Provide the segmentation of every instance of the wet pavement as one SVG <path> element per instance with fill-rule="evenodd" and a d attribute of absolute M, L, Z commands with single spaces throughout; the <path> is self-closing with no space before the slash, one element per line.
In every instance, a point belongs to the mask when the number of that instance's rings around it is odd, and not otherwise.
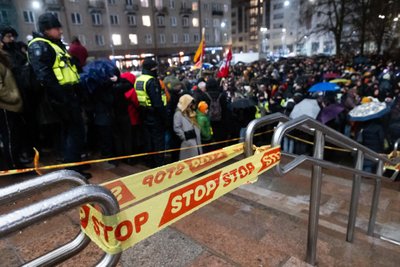
<path fill-rule="evenodd" d="M 274 177 L 270 171 L 262 175 L 257 183 L 243 186 L 220 198 L 125 251 L 118 266 L 197 266 L 310 266 L 304 262 L 306 257 L 308 212 L 310 180 L 310 167 L 305 165 L 282 177 Z M 399 183 L 385 182 L 381 194 L 376 229 L 376 238 L 365 235 L 368 224 L 369 212 L 373 187 L 367 180 L 362 186 L 354 242 L 349 244 L 345 240 L 351 189 L 351 177 L 343 173 L 331 172 L 324 172 L 321 201 L 317 256 L 318 266 L 398 266 L 400 261 L 400 246 L 380 239 L 378 234 L 400 242 L 400 200 Z M 79 231 L 79 210 L 74 209 L 0 239 L 0 266 L 18 266 L 72 239 Z M 121 163 L 117 168 L 110 169 L 106 166 L 99 164 L 93 165 L 90 171 L 93 175 L 90 183 L 100 183 L 133 173 L 142 171 L 147 168 L 140 164 L 133 166 Z M 104 253 L 92 243 L 83 252 L 65 262 L 60 266 L 93 266 Z M 46 190 L 17 202 L 0 206 L 0 214 L 68 189 L 68 186 L 60 185 L 55 188 Z M 0 184 L 4 185 L 25 178 L 22 176 L 3 179 Z"/>

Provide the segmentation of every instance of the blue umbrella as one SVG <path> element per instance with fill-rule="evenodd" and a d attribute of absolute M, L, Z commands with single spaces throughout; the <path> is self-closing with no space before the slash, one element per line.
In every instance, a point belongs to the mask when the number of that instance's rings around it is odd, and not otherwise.
<path fill-rule="evenodd" d="M 349 120 L 354 121 L 365 121 L 374 119 L 382 117 L 390 111 L 390 107 L 385 103 L 382 103 L 377 101 L 373 101 L 371 102 L 362 104 L 355 107 L 348 113 L 349 119 Z"/>
<path fill-rule="evenodd" d="M 316 84 L 315 84 L 307 91 L 310 92 L 317 92 L 334 91 L 339 90 L 340 88 L 337 84 L 333 83 L 325 82 L 321 82 Z"/>

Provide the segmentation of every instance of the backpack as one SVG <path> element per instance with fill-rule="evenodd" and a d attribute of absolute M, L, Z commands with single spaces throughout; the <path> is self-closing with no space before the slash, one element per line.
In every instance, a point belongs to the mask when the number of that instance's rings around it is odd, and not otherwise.
<path fill-rule="evenodd" d="M 209 111 L 208 113 L 211 121 L 221 121 L 222 117 L 222 108 L 220 103 L 220 99 L 222 95 L 222 93 L 220 93 L 217 99 L 213 99 L 208 93 L 206 93 L 208 97 L 210 100 Z"/>

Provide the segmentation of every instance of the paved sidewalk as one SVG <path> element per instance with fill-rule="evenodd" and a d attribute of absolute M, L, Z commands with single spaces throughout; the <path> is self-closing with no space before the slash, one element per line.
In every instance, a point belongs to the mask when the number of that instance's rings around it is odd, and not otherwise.
<path fill-rule="evenodd" d="M 173 267 L 196 266 L 308 266 L 303 260 L 305 259 L 307 235 L 308 198 L 310 181 L 308 169 L 299 169 L 284 177 L 277 178 L 268 173 L 262 176 L 256 184 L 243 186 L 218 199 L 154 235 L 146 239 L 124 252 L 119 266 L 169 266 Z M 366 236 L 364 232 L 366 213 L 371 187 L 363 184 L 363 195 L 355 237 L 355 241 L 351 244 L 345 241 L 344 230 L 351 180 L 333 177 L 324 179 L 317 256 L 319 266 L 397 266 L 400 261 L 400 247 L 376 238 Z M 76 209 L 8 236 L 0 240 L 0 266 L 17 266 L 44 253 L 72 239 L 79 232 L 79 215 Z M 396 222 L 400 222 L 400 195 L 398 191 L 384 189 L 382 193 L 382 199 L 378 216 L 378 227 L 381 232 L 388 225 L 400 232 Z M 94 165 L 91 170 L 94 176 L 91 183 L 99 183 L 146 169 L 143 165 L 132 166 L 121 164 L 117 168 L 105 170 L 101 165 Z M 92 243 L 83 252 L 62 264 L 61 266 L 93 266 L 100 258 L 103 252 Z M 66 190 L 67 186 L 60 186 L 18 202 L 0 207 L 0 213 L 17 208 L 25 203 L 30 203 L 47 196 Z"/>

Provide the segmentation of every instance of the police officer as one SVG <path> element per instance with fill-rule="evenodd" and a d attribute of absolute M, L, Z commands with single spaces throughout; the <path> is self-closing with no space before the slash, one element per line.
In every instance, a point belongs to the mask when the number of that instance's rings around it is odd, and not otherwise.
<path fill-rule="evenodd" d="M 38 23 L 39 33 L 33 32 L 33 38 L 28 46 L 28 56 L 34 73 L 37 80 L 44 88 L 52 108 L 59 118 L 63 129 L 62 137 L 63 139 L 63 150 L 64 162 L 77 162 L 81 161 L 81 154 L 83 146 L 84 134 L 84 127 L 80 103 L 78 95 L 79 89 L 79 77 L 76 66 L 71 62 L 71 58 L 61 40 L 62 34 L 62 26 L 56 16 L 51 13 L 45 13 L 38 17 Z M 78 171 L 87 178 L 91 178 L 91 174 L 82 172 L 80 167 L 75 167 L 74 170 Z"/>
<path fill-rule="evenodd" d="M 134 87 L 137 93 L 140 106 L 140 109 L 143 122 L 143 136 L 145 143 L 146 152 L 150 152 L 161 151 L 165 149 L 165 128 L 164 126 L 167 120 L 165 106 L 162 96 L 162 91 L 160 83 L 157 77 L 158 63 L 150 58 L 146 58 L 143 62 L 142 67 L 142 75 L 137 78 Z M 159 154 L 156 154 L 151 157 L 149 163 L 151 167 L 156 167 L 164 165 L 164 153 Z"/>

